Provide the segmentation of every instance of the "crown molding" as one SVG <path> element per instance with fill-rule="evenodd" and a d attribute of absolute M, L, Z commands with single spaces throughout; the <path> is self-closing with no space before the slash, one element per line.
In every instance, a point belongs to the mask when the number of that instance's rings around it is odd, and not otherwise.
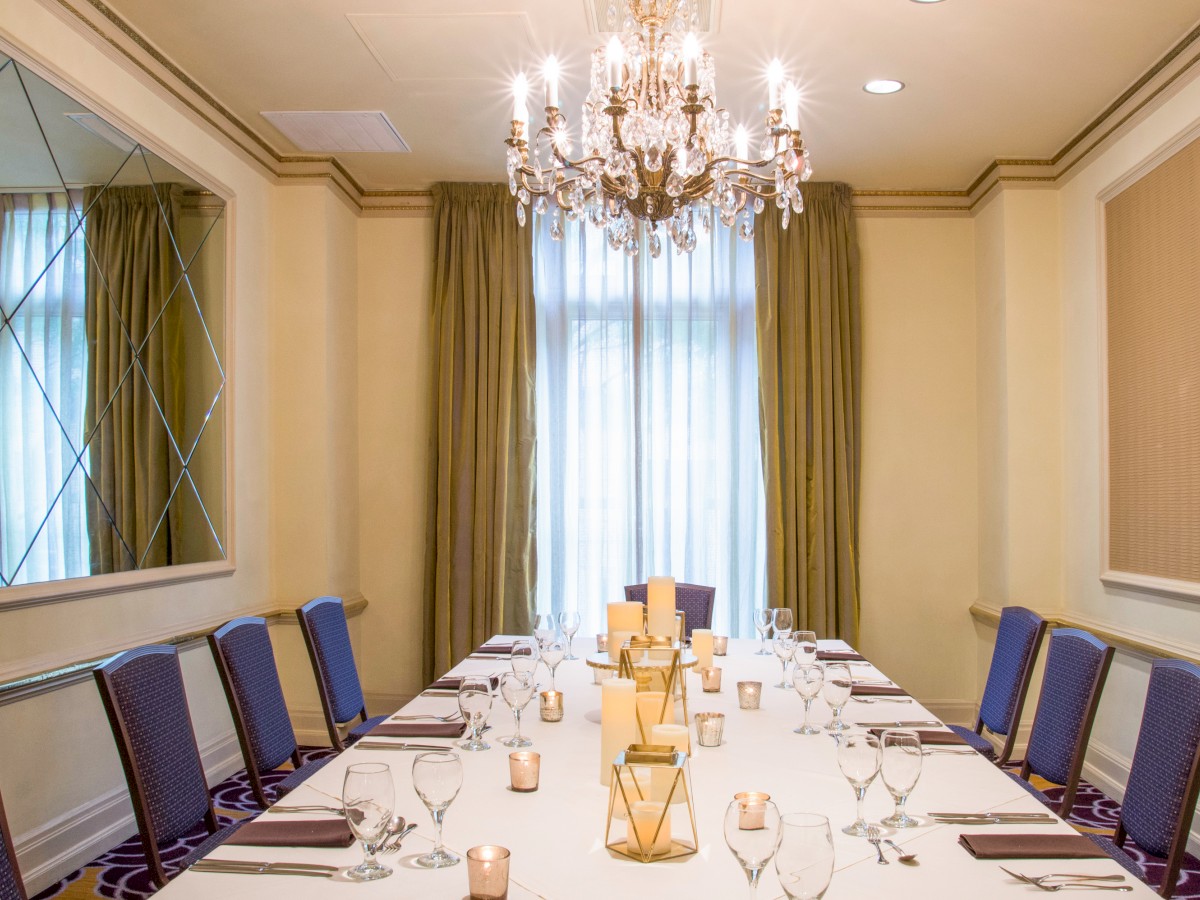
<path fill-rule="evenodd" d="M 359 183 L 336 158 L 329 156 L 285 154 L 199 84 L 102 0 L 39 0 L 102 46 L 127 70 L 156 86 L 179 108 L 237 150 L 279 184 L 328 184 L 357 214 L 368 217 L 429 216 L 433 208 L 430 190 L 369 190 Z M 1053 188 L 1070 177 L 1084 159 L 1118 139 L 1197 75 L 1200 61 L 1200 28 L 1199 24 L 1049 159 L 996 158 L 963 190 L 914 190 L 854 189 L 852 202 L 856 215 L 890 217 L 905 216 L 968 217 L 1008 186 L 1026 189 Z"/>

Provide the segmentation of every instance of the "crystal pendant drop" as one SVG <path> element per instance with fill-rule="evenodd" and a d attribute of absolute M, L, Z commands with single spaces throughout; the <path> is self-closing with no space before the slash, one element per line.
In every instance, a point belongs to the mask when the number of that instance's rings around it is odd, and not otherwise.
<path fill-rule="evenodd" d="M 791 200 L 791 208 L 796 215 L 799 215 L 803 213 L 805 207 L 803 197 L 798 188 L 793 188 Z"/>
<path fill-rule="evenodd" d="M 665 189 L 667 194 L 672 197 L 678 197 L 683 193 L 684 187 L 683 181 L 678 172 L 672 171 L 666 181 Z"/>
<path fill-rule="evenodd" d="M 785 155 L 784 160 L 784 167 L 790 172 L 797 172 L 801 167 L 800 156 L 794 148 L 790 148 Z"/>
<path fill-rule="evenodd" d="M 781 223 L 783 230 L 787 230 L 790 221 L 791 213 L 791 209 L 790 205 L 785 205 L 782 212 Z"/>
<path fill-rule="evenodd" d="M 518 191 L 518 186 L 515 177 L 515 175 L 510 173 L 509 182 L 509 186 L 510 192 L 512 196 L 516 196 Z"/>
<path fill-rule="evenodd" d="M 739 236 L 743 241 L 748 242 L 753 239 L 754 234 L 753 221 L 751 216 L 747 210 L 742 216 L 739 231 Z"/>
<path fill-rule="evenodd" d="M 727 227 L 731 227 L 734 223 L 736 215 L 733 211 L 723 209 L 719 213 L 721 224 Z"/>
<path fill-rule="evenodd" d="M 774 175 L 774 181 L 775 193 L 778 195 L 782 195 L 785 189 L 785 175 L 782 168 L 776 168 Z"/>
<path fill-rule="evenodd" d="M 571 222 L 577 221 L 579 214 L 575 207 L 568 207 L 565 212 L 565 218 Z"/>
<path fill-rule="evenodd" d="M 624 249 L 627 256 L 632 258 L 638 254 L 639 246 L 636 237 L 631 236 L 625 243 Z"/>
<path fill-rule="evenodd" d="M 801 180 L 807 182 L 812 177 L 812 168 L 807 151 L 805 151 L 801 175 Z"/>
<path fill-rule="evenodd" d="M 624 174 L 625 166 L 625 158 L 619 149 L 615 148 L 607 155 L 605 162 L 605 172 L 611 178 L 615 179 L 619 178 Z"/>
<path fill-rule="evenodd" d="M 767 135 L 763 140 L 760 147 L 760 158 L 764 160 L 772 160 L 776 154 L 776 138 L 771 135 Z"/>
<path fill-rule="evenodd" d="M 651 145 L 646 151 L 644 157 L 644 164 L 646 169 L 651 172 L 657 172 L 661 170 L 663 165 L 663 152 L 657 143 Z"/>
<path fill-rule="evenodd" d="M 753 207 L 755 214 L 761 214 L 765 208 L 765 204 L 764 200 L 760 197 L 756 197 L 754 201 Z"/>
<path fill-rule="evenodd" d="M 647 239 L 648 247 L 651 257 L 656 259 L 660 257 L 662 248 L 660 236 L 656 230 L 650 233 Z"/>
<path fill-rule="evenodd" d="M 528 205 L 530 197 L 528 192 L 525 188 L 521 188 L 518 192 L 517 197 L 519 202 L 524 205 Z"/>
<path fill-rule="evenodd" d="M 637 179 L 631 175 L 627 176 L 626 195 L 629 200 L 635 200 L 639 197 L 640 188 Z"/>
<path fill-rule="evenodd" d="M 684 236 L 683 251 L 689 253 L 693 252 L 697 244 L 697 236 L 694 230 L 689 227 L 689 228 Z"/>
<path fill-rule="evenodd" d="M 546 213 L 548 206 L 548 202 L 546 196 L 540 194 L 536 199 L 534 205 L 534 210 L 538 215 L 542 215 Z"/>
<path fill-rule="evenodd" d="M 524 227 L 526 223 L 526 213 L 524 204 L 517 202 L 516 209 L 517 219 L 520 226 Z"/>
<path fill-rule="evenodd" d="M 553 241 L 562 241 L 564 234 L 558 210 L 556 209 L 552 216 L 550 226 L 550 235 Z"/>

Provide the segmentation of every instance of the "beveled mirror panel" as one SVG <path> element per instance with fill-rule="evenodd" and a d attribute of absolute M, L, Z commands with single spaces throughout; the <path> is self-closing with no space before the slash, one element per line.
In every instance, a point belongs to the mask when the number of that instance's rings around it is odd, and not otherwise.
<path fill-rule="evenodd" d="M 222 199 L 10 57 L 0 53 L 0 587 L 225 559 L 227 555 L 225 369 L 226 208 Z"/>

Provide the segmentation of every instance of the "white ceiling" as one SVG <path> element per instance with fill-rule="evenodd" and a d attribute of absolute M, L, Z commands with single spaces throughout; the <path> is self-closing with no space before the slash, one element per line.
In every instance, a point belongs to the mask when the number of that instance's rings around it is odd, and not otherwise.
<path fill-rule="evenodd" d="M 1200 17 L 1200 0 L 946 0 L 937 4 L 901 0 L 724 0 L 719 28 L 702 42 L 716 56 L 719 98 L 738 121 L 757 126 L 764 112 L 766 63 L 777 55 L 803 88 L 803 129 L 819 180 L 843 180 L 863 189 L 956 190 L 965 188 L 993 158 L 1049 158 L 1190 31 Z M 421 188 L 440 180 L 501 180 L 510 111 L 510 78 L 522 68 L 535 77 L 546 54 L 555 53 L 564 64 L 564 108 L 576 125 L 589 52 L 602 41 L 589 33 L 584 0 L 207 0 L 201 3 L 109 0 L 111 6 L 202 86 L 285 155 L 297 150 L 258 113 L 263 110 L 384 110 L 413 151 L 409 154 L 343 154 L 338 159 L 367 190 Z M 861 84 L 882 77 L 900 79 L 908 88 L 892 97 L 867 95 Z"/>

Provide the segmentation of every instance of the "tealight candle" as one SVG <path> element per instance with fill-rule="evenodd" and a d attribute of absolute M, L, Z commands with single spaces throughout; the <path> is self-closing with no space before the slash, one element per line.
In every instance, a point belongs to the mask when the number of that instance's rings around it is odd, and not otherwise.
<path fill-rule="evenodd" d="M 759 709 L 762 687 L 762 683 L 755 681 L 739 681 L 738 688 L 739 707 L 743 709 Z"/>
<path fill-rule="evenodd" d="M 472 848 L 467 851 L 467 868 L 470 900 L 507 900 L 508 894 L 510 851 L 500 846 L 485 845 Z"/>
<path fill-rule="evenodd" d="M 562 720 L 564 712 L 562 691 L 544 691 L 539 693 L 539 708 L 541 720 L 548 722 L 557 722 Z"/>
<path fill-rule="evenodd" d="M 627 842 L 630 852 L 644 854 L 648 848 L 651 856 L 663 855 L 669 852 L 671 847 L 671 829 L 670 814 L 665 803 L 658 801 L 638 801 L 631 804 L 627 828 Z"/>
<path fill-rule="evenodd" d="M 709 666 L 700 669 L 700 673 L 702 681 L 702 687 L 704 692 L 720 692 L 722 677 L 722 669 L 714 666 Z"/>
<path fill-rule="evenodd" d="M 762 792 L 741 792 L 734 795 L 734 799 L 739 802 L 739 830 L 762 830 L 765 826 L 765 820 L 766 802 L 770 800 L 770 795 Z"/>
<path fill-rule="evenodd" d="M 596 646 L 597 652 L 602 653 L 607 651 L 608 645 L 608 638 L 607 634 L 598 634 L 595 636 L 596 642 Z"/>
<path fill-rule="evenodd" d="M 513 752 L 509 756 L 511 789 L 516 792 L 534 792 L 538 790 L 540 770 L 540 753 L 532 751 Z"/>
<path fill-rule="evenodd" d="M 724 656 L 727 654 L 728 642 L 729 638 L 726 636 L 713 636 L 713 652 L 714 656 Z"/>

